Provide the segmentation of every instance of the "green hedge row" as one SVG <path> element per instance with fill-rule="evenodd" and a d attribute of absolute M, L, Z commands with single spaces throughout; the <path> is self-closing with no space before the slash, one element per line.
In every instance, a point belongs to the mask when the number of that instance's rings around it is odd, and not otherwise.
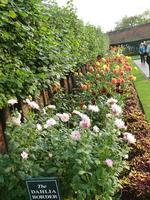
<path fill-rule="evenodd" d="M 50 83 L 60 79 L 70 71 L 74 71 L 82 65 L 92 61 L 101 51 L 105 51 L 108 47 L 108 40 L 105 34 L 102 33 L 101 29 L 88 24 L 85 25 L 82 20 L 79 20 L 76 14 L 72 1 L 69 1 L 65 7 L 59 7 L 57 3 L 53 1 L 48 4 L 44 4 L 42 0 L 14 0 L 16 1 L 8 0 L 1 0 L 0 3 L 0 108 L 5 107 L 7 100 L 15 96 L 22 99 L 28 95 L 34 96 L 39 91 L 42 89 L 47 88 Z"/>

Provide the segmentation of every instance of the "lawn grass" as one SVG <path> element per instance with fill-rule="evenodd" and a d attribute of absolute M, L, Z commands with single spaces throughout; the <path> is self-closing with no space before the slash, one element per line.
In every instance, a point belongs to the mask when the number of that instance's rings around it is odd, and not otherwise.
<path fill-rule="evenodd" d="M 138 70 L 134 69 L 133 71 L 133 75 L 135 75 L 137 79 L 136 80 L 134 83 L 140 100 L 143 106 L 143 107 L 145 114 L 147 120 L 150 125 L 150 80 L 148 80 L 148 79 L 140 69 L 138 67 Z"/>
<path fill-rule="evenodd" d="M 131 57 L 133 58 L 131 59 L 135 60 L 139 60 L 140 59 L 140 55 L 135 55 Z"/>

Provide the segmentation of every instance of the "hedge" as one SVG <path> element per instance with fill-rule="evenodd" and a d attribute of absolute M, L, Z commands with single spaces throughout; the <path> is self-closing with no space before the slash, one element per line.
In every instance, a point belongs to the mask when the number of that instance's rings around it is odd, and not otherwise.
<path fill-rule="evenodd" d="M 15 96 L 19 99 L 23 99 L 28 95 L 36 96 L 42 88 L 46 88 L 53 82 L 60 79 L 69 72 L 77 70 L 82 65 L 92 61 L 96 57 L 100 51 L 105 51 L 108 47 L 107 37 L 102 33 L 101 29 L 88 24 L 85 25 L 82 20 L 79 20 L 72 2 L 70 0 L 65 7 L 59 7 L 57 3 L 51 0 L 49 4 L 45 4 L 40 0 L 17 0 L 13 1 L 9 0 L 0 1 L 0 32 L 1 30 L 0 39 L 1 44 L 0 47 L 0 73 L 1 77 L 0 82 L 0 108 L 5 107 L 8 99 Z"/>

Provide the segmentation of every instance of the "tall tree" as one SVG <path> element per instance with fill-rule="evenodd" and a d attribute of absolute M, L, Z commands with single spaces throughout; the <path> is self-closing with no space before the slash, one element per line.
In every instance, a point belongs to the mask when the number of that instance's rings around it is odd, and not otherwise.
<path fill-rule="evenodd" d="M 150 22 L 150 10 L 148 10 L 144 11 L 142 14 L 131 16 L 132 17 L 124 16 L 120 21 L 119 20 L 116 24 L 115 30 L 119 30 L 121 29 L 133 27 L 137 25 L 148 23 Z"/>

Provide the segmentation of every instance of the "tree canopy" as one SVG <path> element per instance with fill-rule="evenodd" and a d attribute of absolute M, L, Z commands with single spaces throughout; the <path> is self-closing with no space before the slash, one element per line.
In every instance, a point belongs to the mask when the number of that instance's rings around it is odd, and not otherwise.
<path fill-rule="evenodd" d="M 120 21 L 116 22 L 116 25 L 115 30 L 118 30 L 126 28 L 134 27 L 134 26 L 143 24 L 148 23 L 150 22 L 150 10 L 146 10 L 146 12 L 145 10 L 142 14 L 131 16 L 132 17 L 124 16 Z"/>

